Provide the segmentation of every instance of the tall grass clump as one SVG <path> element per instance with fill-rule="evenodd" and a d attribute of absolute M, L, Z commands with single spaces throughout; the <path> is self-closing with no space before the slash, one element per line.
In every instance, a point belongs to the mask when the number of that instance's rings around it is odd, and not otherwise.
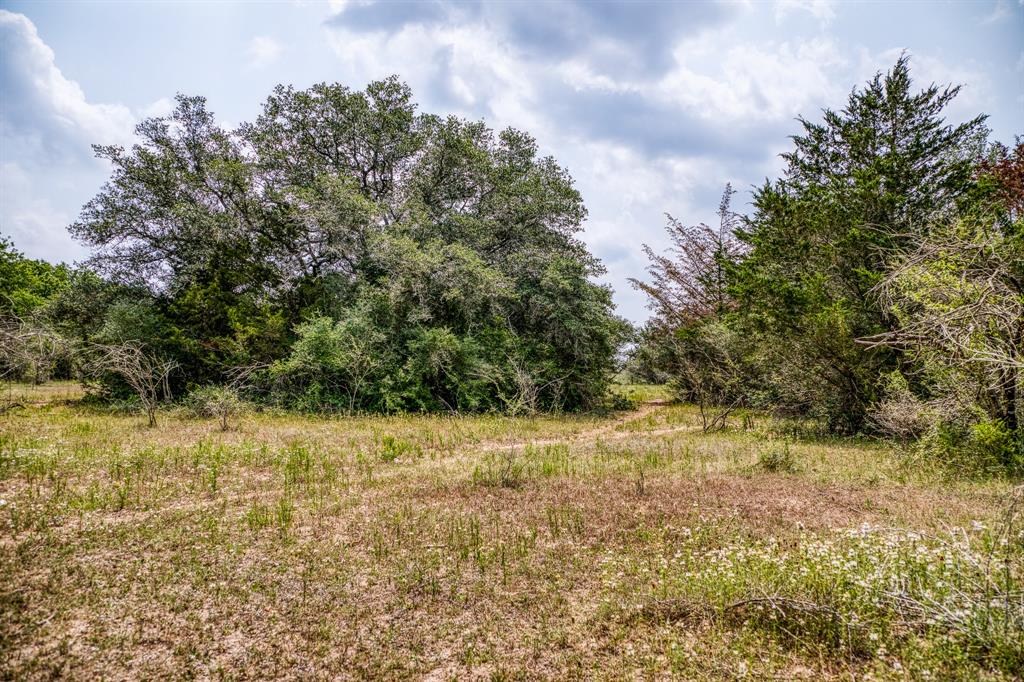
<path fill-rule="evenodd" d="M 776 442 L 769 445 L 759 453 L 758 462 L 758 467 L 762 470 L 769 473 L 796 473 L 799 469 L 797 461 L 790 447 L 789 443 L 784 441 L 780 443 Z"/>
<path fill-rule="evenodd" d="M 518 488 L 525 482 L 525 461 L 513 450 L 504 452 L 489 454 L 482 463 L 474 467 L 472 474 L 472 482 L 476 485 L 487 487 Z"/>
<path fill-rule="evenodd" d="M 421 450 L 416 446 L 408 441 L 391 435 L 386 435 L 381 438 L 379 454 L 381 460 L 390 463 L 404 459 L 402 458 L 414 457 L 420 454 Z"/>

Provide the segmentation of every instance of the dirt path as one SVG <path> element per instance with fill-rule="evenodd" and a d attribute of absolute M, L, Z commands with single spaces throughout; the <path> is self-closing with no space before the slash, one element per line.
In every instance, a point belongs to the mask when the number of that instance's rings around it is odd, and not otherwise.
<path fill-rule="evenodd" d="M 639 409 L 598 427 L 561 437 L 524 440 L 496 441 L 487 441 L 460 449 L 470 453 L 483 453 L 504 450 L 518 451 L 524 449 L 528 446 L 541 447 L 560 444 L 570 445 L 595 441 L 603 439 L 612 440 L 624 439 L 633 436 L 657 436 L 693 430 L 694 426 L 686 425 L 641 431 L 618 431 L 623 425 L 642 420 L 670 403 L 663 400 L 654 400 L 642 404 Z"/>
<path fill-rule="evenodd" d="M 595 427 L 580 432 L 559 437 L 502 441 L 486 441 L 475 444 L 466 444 L 455 447 L 455 458 L 445 457 L 444 466 L 451 466 L 454 461 L 486 453 L 500 451 L 520 452 L 529 446 L 542 447 L 561 444 L 576 445 L 604 440 L 620 440 L 632 437 L 648 437 L 695 430 L 699 426 L 683 425 L 658 429 L 634 431 L 617 431 L 621 426 L 643 420 L 670 403 L 662 399 L 642 403 L 638 409 Z M 215 498 L 178 500 L 157 509 L 142 511 L 125 511 L 112 512 L 93 519 L 100 526 L 106 526 L 148 522 L 169 514 L 198 511 L 228 504 L 234 507 L 262 498 L 267 492 L 262 489 L 246 489 L 219 492 Z M 407 470 L 392 470 L 392 475 L 407 475 Z M 386 469 L 376 474 L 387 478 Z"/>

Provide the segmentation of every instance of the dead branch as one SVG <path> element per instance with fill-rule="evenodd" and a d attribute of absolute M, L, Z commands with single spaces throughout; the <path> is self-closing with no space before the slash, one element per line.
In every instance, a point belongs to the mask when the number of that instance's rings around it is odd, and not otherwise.
<path fill-rule="evenodd" d="M 96 344 L 92 346 L 96 353 L 93 363 L 97 369 L 114 373 L 123 378 L 138 396 L 146 412 L 150 428 L 156 425 L 156 411 L 162 399 L 170 400 L 169 375 L 178 365 L 175 361 L 160 358 L 146 350 L 145 345 L 137 341 L 128 341 L 120 344 Z"/>

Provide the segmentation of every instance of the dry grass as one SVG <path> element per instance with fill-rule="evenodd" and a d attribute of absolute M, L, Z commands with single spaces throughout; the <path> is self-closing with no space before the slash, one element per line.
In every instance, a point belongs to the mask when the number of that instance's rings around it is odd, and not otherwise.
<path fill-rule="evenodd" d="M 902 466 L 897 453 L 879 444 L 790 440 L 793 473 L 767 473 L 757 464 L 768 440 L 781 438 L 765 425 L 707 436 L 700 433 L 698 416 L 688 407 L 648 403 L 636 412 L 605 416 L 319 418 L 267 413 L 245 415 L 226 433 L 214 422 L 169 412 L 150 430 L 140 417 L 39 400 L 0 416 L 0 670 L 10 678 L 374 678 L 486 679 L 682 677 L 687 679 L 892 677 L 926 669 L 941 677 L 1013 676 L 998 660 L 943 645 L 940 634 L 895 632 L 885 655 L 865 656 L 811 641 L 794 642 L 741 617 L 717 618 L 712 603 L 672 575 L 649 572 L 655 558 L 685 547 L 691 556 L 771 540 L 775 547 L 798 547 L 809 537 L 829 539 L 864 523 L 936 534 L 975 524 L 997 527 L 1009 482 L 964 482 Z"/>
<path fill-rule="evenodd" d="M 79 400 L 83 397 L 84 392 L 80 383 L 65 381 L 55 381 L 40 385 L 32 384 L 6 382 L 0 385 L 0 404 L 20 403 L 30 405 L 43 405 L 63 401 Z"/>

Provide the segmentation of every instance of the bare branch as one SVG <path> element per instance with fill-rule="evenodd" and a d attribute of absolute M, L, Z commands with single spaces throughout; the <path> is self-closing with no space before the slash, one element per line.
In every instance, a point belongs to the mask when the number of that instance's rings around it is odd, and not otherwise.
<path fill-rule="evenodd" d="M 136 341 L 129 341 L 119 344 L 96 344 L 91 347 L 97 352 L 92 364 L 97 370 L 113 372 L 122 377 L 138 396 L 147 414 L 149 427 L 156 426 L 156 411 L 161 401 L 161 397 L 166 400 L 170 400 L 169 375 L 179 366 L 175 361 L 160 358 L 148 352 L 143 343 Z"/>

